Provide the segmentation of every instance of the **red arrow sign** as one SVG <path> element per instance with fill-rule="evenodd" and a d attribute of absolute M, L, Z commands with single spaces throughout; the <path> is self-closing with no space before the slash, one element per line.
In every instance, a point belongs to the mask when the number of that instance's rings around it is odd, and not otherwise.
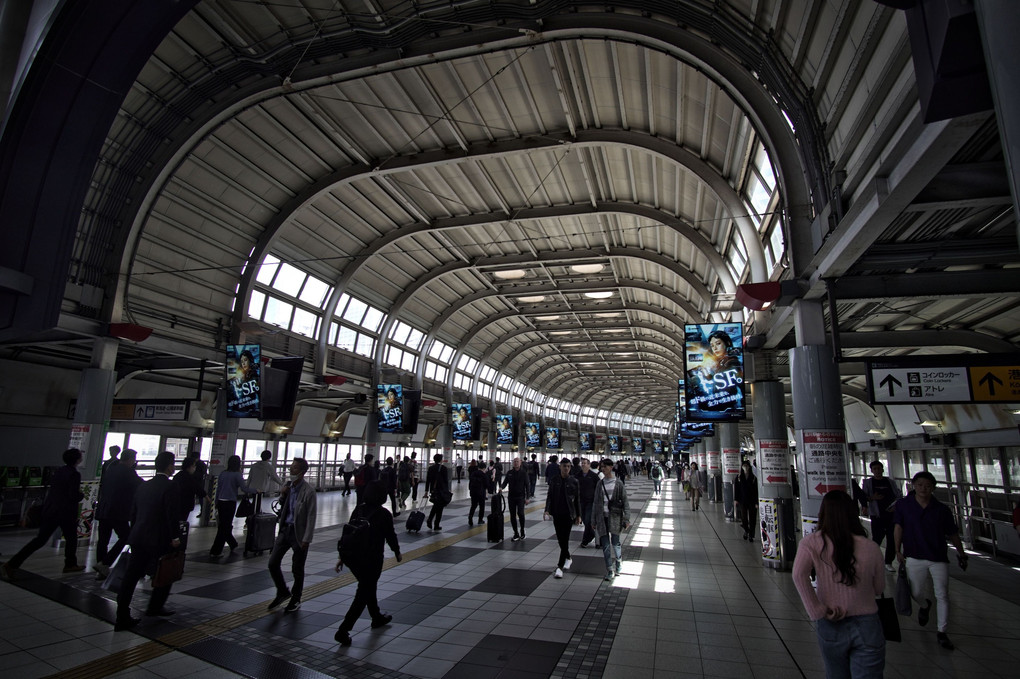
<path fill-rule="evenodd" d="M 783 482 L 787 482 L 788 480 L 786 476 L 770 476 L 772 475 L 766 477 L 766 480 L 770 483 Z"/>
<path fill-rule="evenodd" d="M 834 490 L 845 490 L 846 486 L 841 484 L 837 485 L 824 485 L 820 483 L 814 489 L 821 495 Z"/>

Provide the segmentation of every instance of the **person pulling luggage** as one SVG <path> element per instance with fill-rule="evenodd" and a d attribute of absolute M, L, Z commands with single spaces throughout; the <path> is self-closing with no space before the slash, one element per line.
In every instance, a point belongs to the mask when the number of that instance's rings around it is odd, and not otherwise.
<path fill-rule="evenodd" d="M 304 569 L 310 543 L 312 539 L 316 522 L 317 502 L 315 489 L 303 479 L 309 467 L 306 459 L 295 457 L 290 466 L 290 479 L 281 492 L 281 509 L 278 520 L 279 530 L 268 564 L 268 568 L 277 590 L 276 596 L 267 608 L 271 611 L 289 598 L 285 613 L 291 613 L 300 607 L 304 581 Z M 281 570 L 282 559 L 288 550 L 293 550 L 292 563 L 293 585 L 288 589 Z"/>

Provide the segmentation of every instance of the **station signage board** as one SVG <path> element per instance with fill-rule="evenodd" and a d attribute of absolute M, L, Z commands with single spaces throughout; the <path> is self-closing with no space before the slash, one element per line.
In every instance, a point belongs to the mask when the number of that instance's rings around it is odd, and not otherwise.
<path fill-rule="evenodd" d="M 845 431 L 840 429 L 815 429 L 798 431 L 798 444 L 804 453 L 805 469 L 804 469 L 807 498 L 820 499 L 828 492 L 834 490 L 846 490 L 849 484 L 846 465 L 846 440 Z"/>
<path fill-rule="evenodd" d="M 1020 354 L 967 354 L 949 356 L 901 357 L 891 360 L 867 360 L 867 376 L 869 399 L 872 404 L 987 403 L 1001 402 L 1008 403 L 1020 401 Z"/>
<path fill-rule="evenodd" d="M 787 484 L 791 482 L 790 474 L 789 444 L 787 439 L 757 439 L 758 465 L 758 475 L 763 485 L 780 484 Z"/>
<path fill-rule="evenodd" d="M 187 420 L 189 416 L 190 402 L 186 400 L 149 400 L 145 401 L 125 400 L 117 400 L 112 403 L 110 420 L 159 421 L 182 421 Z"/>

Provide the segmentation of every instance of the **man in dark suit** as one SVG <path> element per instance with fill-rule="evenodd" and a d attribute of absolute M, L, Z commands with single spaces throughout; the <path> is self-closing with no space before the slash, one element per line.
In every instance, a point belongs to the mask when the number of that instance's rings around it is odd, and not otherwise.
<path fill-rule="evenodd" d="M 81 490 L 81 477 L 78 467 L 84 458 L 80 449 L 72 448 L 65 451 L 62 455 L 64 466 L 54 473 L 50 487 L 44 500 L 40 525 L 37 535 L 6 563 L 0 565 L 0 579 L 11 580 L 26 558 L 45 544 L 56 529 L 60 528 L 66 542 L 64 573 L 75 573 L 84 570 L 84 566 L 78 564 L 76 555 L 78 506 L 84 496 Z"/>
<path fill-rule="evenodd" d="M 96 517 L 99 523 L 95 567 L 99 578 L 105 578 L 109 574 L 109 569 L 126 544 L 130 528 L 130 517 L 135 494 L 139 485 L 143 482 L 135 470 L 137 457 L 136 451 L 130 448 L 124 450 L 118 463 L 108 468 L 101 481 Z M 108 548 L 111 536 L 115 532 L 118 538 L 112 548 Z"/>
<path fill-rule="evenodd" d="M 138 624 L 139 620 L 130 616 L 130 605 L 136 584 L 144 574 L 154 574 L 159 558 L 180 546 L 180 492 L 170 479 L 174 468 L 174 454 L 165 450 L 157 455 L 155 461 L 156 475 L 149 481 L 142 483 L 135 494 L 133 516 L 128 541 L 132 549 L 130 561 L 117 598 L 117 611 L 115 625 L 117 631 L 128 629 Z M 172 587 L 168 585 L 163 587 L 153 587 L 146 615 L 155 616 L 169 616 L 175 612 L 164 607 Z"/>

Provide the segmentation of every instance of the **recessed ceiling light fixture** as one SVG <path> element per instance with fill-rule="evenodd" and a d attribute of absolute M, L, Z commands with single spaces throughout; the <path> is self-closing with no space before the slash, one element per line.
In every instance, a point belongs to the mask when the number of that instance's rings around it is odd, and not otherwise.
<path fill-rule="evenodd" d="M 555 321 L 561 319 L 561 316 L 557 315 L 550 315 L 546 316 L 536 316 L 534 320 L 541 321 Z"/>
<path fill-rule="evenodd" d="M 558 331 L 550 331 L 549 334 L 552 335 L 566 335 L 571 334 L 575 331 L 567 330 L 562 330 Z"/>
<path fill-rule="evenodd" d="M 570 268 L 573 272 L 581 274 L 592 274 L 600 272 L 605 268 L 605 264 L 595 263 L 583 264 L 571 265 Z"/>
<path fill-rule="evenodd" d="M 611 297 L 614 293 L 611 291 L 597 291 L 595 292 L 588 292 L 584 293 L 586 297 L 593 299 L 605 299 Z"/>
<path fill-rule="evenodd" d="M 547 298 L 543 295 L 539 295 L 535 296 L 526 296 L 518 297 L 517 300 L 518 302 L 527 303 L 539 303 L 545 301 Z"/>
<path fill-rule="evenodd" d="M 527 274 L 527 271 L 522 269 L 511 269 L 509 270 L 502 270 L 494 271 L 493 275 L 496 279 L 503 280 L 516 280 L 524 278 Z"/>

